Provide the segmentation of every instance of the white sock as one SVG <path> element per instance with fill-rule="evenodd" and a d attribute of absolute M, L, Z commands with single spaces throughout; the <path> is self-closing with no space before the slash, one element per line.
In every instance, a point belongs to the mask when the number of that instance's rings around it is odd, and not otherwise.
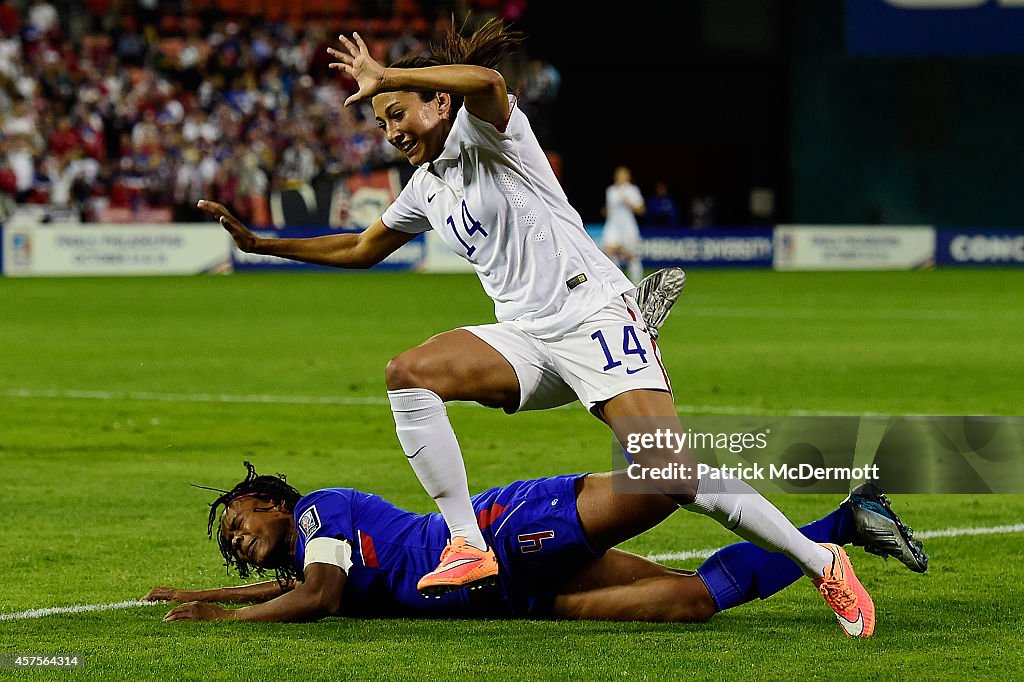
<path fill-rule="evenodd" d="M 643 278 L 643 266 L 640 258 L 632 258 L 628 264 L 628 276 L 634 284 L 638 284 Z"/>
<path fill-rule="evenodd" d="M 467 543 L 481 550 L 487 549 L 487 544 L 480 531 L 470 497 L 465 466 L 457 439 L 448 417 L 444 403 L 436 393 L 427 389 L 412 388 L 388 391 L 399 441 L 415 473 L 425 490 L 435 501 L 448 526 L 451 537 L 464 536 Z"/>
<path fill-rule="evenodd" d="M 823 547 L 803 535 L 779 510 L 747 483 L 739 479 L 714 479 L 705 477 L 699 480 L 697 494 L 693 502 L 682 508 L 709 516 L 744 539 L 766 550 L 783 553 L 799 565 L 808 577 L 818 578 L 832 558 L 831 553 Z"/>

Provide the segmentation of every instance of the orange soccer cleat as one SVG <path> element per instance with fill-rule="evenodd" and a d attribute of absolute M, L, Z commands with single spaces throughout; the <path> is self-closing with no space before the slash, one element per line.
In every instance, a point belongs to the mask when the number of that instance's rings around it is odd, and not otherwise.
<path fill-rule="evenodd" d="M 832 553 L 834 559 L 824 568 L 823 577 L 813 580 L 828 604 L 833 610 L 845 634 L 852 637 L 870 637 L 874 631 L 875 621 L 875 611 L 873 602 L 869 594 L 857 578 L 845 550 L 840 546 L 829 543 L 820 544 Z"/>
<path fill-rule="evenodd" d="M 492 584 L 497 580 L 498 566 L 493 549 L 481 550 L 467 544 L 464 537 L 455 537 L 443 550 L 439 567 L 422 577 L 417 585 L 417 591 L 428 597 L 438 597 L 461 588 L 478 589 Z"/>

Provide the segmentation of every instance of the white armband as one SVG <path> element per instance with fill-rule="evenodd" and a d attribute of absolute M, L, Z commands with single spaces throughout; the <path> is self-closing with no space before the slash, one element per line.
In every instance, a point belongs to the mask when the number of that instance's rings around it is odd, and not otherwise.
<path fill-rule="evenodd" d="M 349 541 L 328 537 L 317 537 L 308 542 L 305 549 L 304 568 L 314 563 L 324 563 L 337 566 L 347 573 L 353 564 L 351 559 L 352 551 Z"/>

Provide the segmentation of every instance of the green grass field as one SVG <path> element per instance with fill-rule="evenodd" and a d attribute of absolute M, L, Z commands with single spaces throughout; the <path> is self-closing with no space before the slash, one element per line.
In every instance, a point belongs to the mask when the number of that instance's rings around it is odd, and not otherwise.
<path fill-rule="evenodd" d="M 246 458 L 264 473 L 283 472 L 300 491 L 341 484 L 372 491 L 416 511 L 435 511 L 401 455 L 385 396 L 383 369 L 389 358 L 431 335 L 460 325 L 492 321 L 492 308 L 472 276 L 318 273 L 184 278 L 0 280 L 0 500 L 4 500 L 0 614 L 80 604 L 106 604 L 139 598 L 155 584 L 200 588 L 233 583 L 205 529 L 209 493 L 188 484 L 229 487 L 243 476 Z M 854 549 L 850 555 L 879 609 L 876 636 L 863 642 L 846 639 L 809 583 L 725 613 L 705 625 L 533 622 L 354 621 L 334 618 L 310 624 L 162 623 L 167 605 L 0 620 L 0 653 L 79 653 L 85 663 L 69 675 L 83 679 L 442 679 L 448 677 L 527 679 L 774 679 L 832 678 L 1007 679 L 1020 677 L 1022 534 L 1005 533 L 928 539 L 931 569 L 922 576 Z M 662 332 L 661 344 L 682 414 L 845 414 L 1020 415 L 1024 397 L 1023 271 L 979 270 L 894 273 L 788 273 L 696 271 Z M 609 468 L 610 434 L 580 407 L 514 415 L 456 403 L 448 410 L 464 449 L 473 492 L 521 478 Z M 893 495 L 894 508 L 920 532 L 1024 523 L 1024 498 L 1012 495 Z M 716 548 L 735 539 L 711 520 L 681 513 L 623 547 L 644 554 Z M 779 495 L 771 499 L 798 524 L 834 509 L 841 495 Z M 41 673 L 0 671 L 21 680 Z"/>

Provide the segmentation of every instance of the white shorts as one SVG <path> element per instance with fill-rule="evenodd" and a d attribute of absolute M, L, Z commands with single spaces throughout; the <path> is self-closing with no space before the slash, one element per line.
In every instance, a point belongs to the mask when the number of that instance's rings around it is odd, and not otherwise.
<path fill-rule="evenodd" d="M 618 222 L 613 222 L 604 224 L 601 240 L 603 248 L 617 247 L 622 248 L 632 253 L 639 253 L 641 242 L 641 235 L 637 226 Z"/>
<path fill-rule="evenodd" d="M 671 385 L 657 346 L 648 333 L 635 301 L 629 295 L 616 298 L 573 330 L 553 340 L 543 341 L 526 333 L 514 322 L 462 327 L 496 349 L 513 367 L 520 384 L 519 409 L 506 412 L 547 409 L 567 404 L 579 399 L 588 410 L 592 410 L 595 405 L 630 390 L 649 389 L 671 392 Z"/>

